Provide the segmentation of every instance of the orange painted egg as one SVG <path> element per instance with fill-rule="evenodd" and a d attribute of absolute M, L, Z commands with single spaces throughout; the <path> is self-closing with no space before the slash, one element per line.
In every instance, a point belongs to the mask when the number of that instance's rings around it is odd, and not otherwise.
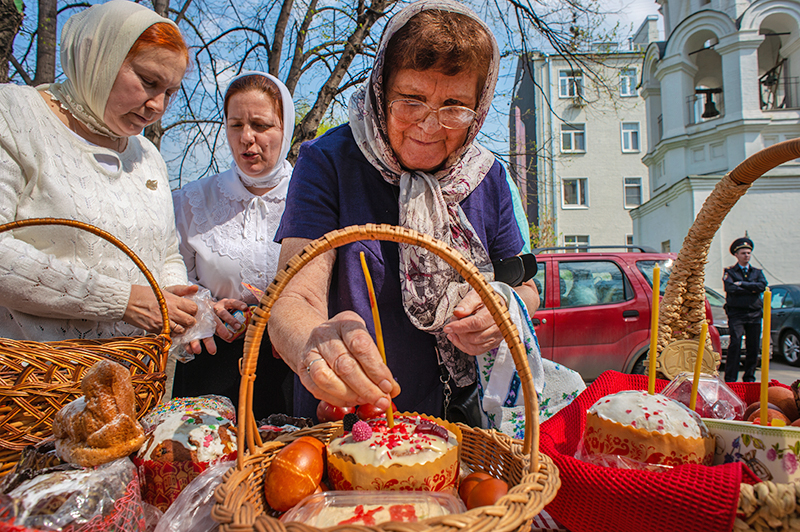
<path fill-rule="evenodd" d="M 482 481 L 476 484 L 471 491 L 468 497 L 466 505 L 469 510 L 477 507 L 484 506 L 493 505 L 503 496 L 508 492 L 508 484 L 504 481 L 499 479 L 491 478 Z"/>
<path fill-rule="evenodd" d="M 282 512 L 287 511 L 307 496 L 315 492 L 322 478 L 324 468 L 321 453 L 315 445 L 304 441 L 297 440 L 288 445 L 276 454 L 265 475 L 264 484 L 266 500 L 272 509 Z"/>
<path fill-rule="evenodd" d="M 469 494 L 475 486 L 475 485 L 484 480 L 494 478 L 483 472 L 473 472 L 465 477 L 461 482 L 458 490 L 460 498 L 466 504 Z"/>

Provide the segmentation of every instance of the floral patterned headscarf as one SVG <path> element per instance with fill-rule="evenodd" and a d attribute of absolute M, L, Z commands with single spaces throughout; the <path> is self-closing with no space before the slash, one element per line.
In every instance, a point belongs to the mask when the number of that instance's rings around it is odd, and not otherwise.
<path fill-rule="evenodd" d="M 363 154 L 387 182 L 399 186 L 400 226 L 413 229 L 442 241 L 457 250 L 476 265 L 490 281 L 494 278 L 491 263 L 487 252 L 459 204 L 479 185 L 494 163 L 494 154 L 474 141 L 490 108 L 498 75 L 499 50 L 491 31 L 468 7 L 451 0 L 420 0 L 403 9 L 390 20 L 384 32 L 370 78 L 351 98 L 349 108 L 350 124 L 356 141 Z M 479 22 L 491 37 L 493 51 L 485 83 L 478 97 L 477 118 L 468 130 L 465 144 L 450 155 L 441 169 L 433 173 L 405 169 L 401 167 L 389 143 L 384 102 L 383 72 L 387 45 L 392 36 L 413 17 L 424 10 L 439 10 L 463 14 Z M 475 360 L 456 349 L 441 331 L 453 314 L 453 310 L 471 288 L 458 273 L 441 258 L 430 252 L 412 245 L 400 244 L 400 274 L 404 309 L 414 326 L 436 336 L 440 360 L 446 367 L 458 386 L 463 386 L 475 381 Z"/>

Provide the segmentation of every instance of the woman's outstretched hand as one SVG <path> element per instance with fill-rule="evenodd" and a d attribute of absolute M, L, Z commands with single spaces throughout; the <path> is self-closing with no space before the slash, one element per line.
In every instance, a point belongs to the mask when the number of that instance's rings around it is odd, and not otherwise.
<path fill-rule="evenodd" d="M 400 393 L 400 388 L 385 364 L 361 317 L 352 311 L 345 311 L 316 327 L 309 338 L 305 351 L 295 362 L 295 370 L 304 386 L 317 398 L 338 406 L 352 406 L 371 403 L 384 410 L 390 406 L 390 399 Z"/>

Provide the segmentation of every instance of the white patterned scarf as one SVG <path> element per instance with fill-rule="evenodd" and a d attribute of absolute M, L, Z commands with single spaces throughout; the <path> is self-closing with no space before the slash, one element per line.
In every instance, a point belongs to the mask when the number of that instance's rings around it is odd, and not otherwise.
<path fill-rule="evenodd" d="M 474 141 L 490 108 L 498 75 L 499 51 L 491 31 L 469 8 L 452 0 L 421 0 L 405 8 L 392 18 L 384 31 L 370 79 L 350 98 L 349 118 L 354 137 L 361 151 L 387 182 L 399 186 L 399 224 L 441 240 L 455 249 L 476 265 L 489 281 L 493 280 L 493 269 L 487 252 L 459 204 L 479 185 L 494 163 L 494 154 Z M 493 53 L 485 83 L 479 96 L 476 121 L 470 126 L 464 145 L 449 156 L 442 169 L 431 174 L 402 168 L 396 158 L 388 140 L 384 101 L 383 72 L 386 48 L 390 38 L 414 16 L 424 10 L 439 10 L 464 14 L 479 22 L 491 37 Z M 456 349 L 441 331 L 453 314 L 453 310 L 471 288 L 455 270 L 437 255 L 412 245 L 399 244 L 401 284 L 405 311 L 414 326 L 435 335 L 440 359 L 458 386 L 464 386 L 475 381 L 475 360 Z"/>
<path fill-rule="evenodd" d="M 175 26 L 174 22 L 157 14 L 152 10 L 128 0 L 113 0 L 104 4 L 95 5 L 69 17 L 61 32 L 60 53 L 61 64 L 67 78 L 66 82 L 41 85 L 36 89 L 48 91 L 78 120 L 93 132 L 114 139 L 122 138 L 109 129 L 103 119 L 107 101 L 122 64 L 134 43 L 145 30 L 156 23 L 167 23 Z"/>

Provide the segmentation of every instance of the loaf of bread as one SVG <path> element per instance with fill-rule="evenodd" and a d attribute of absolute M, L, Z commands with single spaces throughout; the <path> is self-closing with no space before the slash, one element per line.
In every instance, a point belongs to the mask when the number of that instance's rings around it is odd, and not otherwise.
<path fill-rule="evenodd" d="M 135 397 L 129 370 L 121 365 L 109 360 L 103 360 L 90 367 L 81 381 L 83 396 L 66 405 L 56 414 L 53 425 L 57 455 L 63 460 L 84 467 L 97 466 L 128 455 L 139 449 L 145 440 L 144 431 L 135 416 Z"/>

